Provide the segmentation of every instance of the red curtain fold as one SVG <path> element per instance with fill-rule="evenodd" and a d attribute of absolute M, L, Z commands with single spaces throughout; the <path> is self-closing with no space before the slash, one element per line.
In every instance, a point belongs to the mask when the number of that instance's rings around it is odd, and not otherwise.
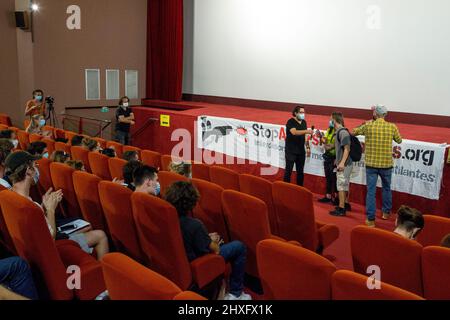
<path fill-rule="evenodd" d="M 147 87 L 146 92 L 147 98 L 152 99 L 174 101 L 180 101 L 182 96 L 183 55 L 183 0 L 148 0 L 147 67 Z"/>

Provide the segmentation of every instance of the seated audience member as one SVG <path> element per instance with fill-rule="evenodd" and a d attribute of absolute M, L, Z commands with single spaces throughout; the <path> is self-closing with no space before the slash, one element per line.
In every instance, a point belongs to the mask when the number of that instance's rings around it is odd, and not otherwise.
<path fill-rule="evenodd" d="M 101 148 L 98 142 L 89 138 L 84 138 L 82 141 L 82 147 L 90 151 L 91 152 L 100 152 L 101 150 Z"/>
<path fill-rule="evenodd" d="M 424 219 L 422 213 L 416 209 L 406 206 L 402 206 L 398 209 L 396 223 L 396 228 L 394 232 L 408 239 L 415 240 L 417 236 L 424 227 Z"/>
<path fill-rule="evenodd" d="M 82 146 L 84 137 L 80 135 L 75 135 L 77 136 L 73 136 L 71 140 L 71 146 Z"/>
<path fill-rule="evenodd" d="M 143 165 L 141 162 L 137 161 L 129 161 L 123 168 L 123 174 L 124 182 L 130 190 L 135 191 L 135 184 L 133 180 L 133 173 L 135 170 Z"/>
<path fill-rule="evenodd" d="M 31 187 L 37 184 L 39 180 L 39 171 L 35 163 L 37 158 L 24 151 L 18 151 L 9 155 L 5 162 L 8 173 L 13 185 L 12 190 L 33 202 L 30 196 L 30 191 Z M 94 248 L 99 260 L 109 251 L 108 240 L 105 233 L 100 230 L 90 230 L 86 229 L 77 233 L 69 235 L 68 238 L 78 243 L 83 250 L 91 254 Z M 55 213 L 56 209 L 63 198 L 62 190 L 54 192 L 51 187 L 43 197 L 42 205 L 34 202 L 42 211 L 47 223 L 51 236 L 55 239 L 62 239 L 65 235 L 58 234 L 56 226 Z"/>
<path fill-rule="evenodd" d="M 23 300 L 28 299 L 37 300 L 38 296 L 33 279 L 31 271 L 26 261 L 19 257 L 11 257 L 6 259 L 0 260 L 0 300 Z"/>
<path fill-rule="evenodd" d="M 55 150 L 50 158 L 50 160 L 53 162 L 62 163 L 66 163 L 69 159 L 70 161 L 70 155 L 66 153 L 67 152 L 61 150 L 57 150 L 56 152 Z"/>
<path fill-rule="evenodd" d="M 5 161 L 8 156 L 11 152 L 13 148 L 13 144 L 7 139 L 0 139 L 0 186 L 1 186 L 7 189 L 11 189 L 12 186 L 7 177 L 5 177 Z"/>
<path fill-rule="evenodd" d="M 171 162 L 169 166 L 169 171 L 179 174 L 186 177 L 190 179 L 192 178 L 192 165 L 191 163 L 183 162 Z"/>
<path fill-rule="evenodd" d="M 225 300 L 251 300 L 251 296 L 243 292 L 244 286 L 244 278 L 246 258 L 246 247 L 241 241 L 235 241 L 223 245 L 223 241 L 218 233 L 209 234 L 205 227 L 201 221 L 190 217 L 193 210 L 197 204 L 200 196 L 198 191 L 190 182 L 176 182 L 170 186 L 166 193 L 165 199 L 175 207 L 179 215 L 180 223 L 184 244 L 189 262 L 209 253 L 219 254 L 224 258 L 227 263 L 231 263 L 232 267 L 232 272 L 230 277 L 229 292 L 225 297 Z"/>
<path fill-rule="evenodd" d="M 450 234 L 447 235 L 442 239 L 441 244 L 442 247 L 450 248 Z"/>
<path fill-rule="evenodd" d="M 139 161 L 139 156 L 138 152 L 134 151 L 126 151 L 123 155 L 123 159 L 127 161 L 133 161 L 131 160 L 138 161 Z"/>
<path fill-rule="evenodd" d="M 134 170 L 133 175 L 133 180 L 135 187 L 135 192 L 145 193 L 150 195 L 159 196 L 161 189 L 160 184 L 158 180 L 158 173 L 157 169 L 146 165 L 142 165 Z"/>
<path fill-rule="evenodd" d="M 38 157 L 39 158 L 49 158 L 49 156 L 46 143 L 41 141 L 37 141 L 30 144 L 27 149 L 27 152 L 34 156 Z"/>
<path fill-rule="evenodd" d="M 49 131 L 44 131 L 43 128 L 46 124 L 46 122 L 43 116 L 41 115 L 35 115 L 31 117 L 30 125 L 26 128 L 26 132 L 30 134 L 36 134 L 41 135 L 45 137 L 51 137 L 52 133 Z"/>
<path fill-rule="evenodd" d="M 116 157 L 116 153 L 114 149 L 112 148 L 105 148 L 107 149 L 103 149 L 101 153 L 104 155 L 108 156 L 108 157 L 112 158 Z"/>
<path fill-rule="evenodd" d="M 65 143 L 66 144 L 68 143 L 68 139 L 59 137 L 57 138 L 55 138 L 54 140 L 55 144 L 57 142 Z"/>
<path fill-rule="evenodd" d="M 86 171 L 84 165 L 82 161 L 74 160 L 69 160 L 65 162 L 65 164 L 77 171 Z"/>
<path fill-rule="evenodd" d="M 14 149 L 18 148 L 19 144 L 19 141 L 16 134 L 13 130 L 2 130 L 4 131 L 0 131 L 0 139 L 6 139 L 10 140 L 14 147 Z"/>

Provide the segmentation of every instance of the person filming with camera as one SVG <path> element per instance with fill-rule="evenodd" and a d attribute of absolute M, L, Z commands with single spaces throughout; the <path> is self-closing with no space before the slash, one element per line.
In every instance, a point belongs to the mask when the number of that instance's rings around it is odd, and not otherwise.
<path fill-rule="evenodd" d="M 31 118 L 32 117 L 38 115 L 43 116 L 45 115 L 46 107 L 46 100 L 43 91 L 39 89 L 37 89 L 33 91 L 33 99 L 29 100 L 26 104 L 25 115 Z"/>

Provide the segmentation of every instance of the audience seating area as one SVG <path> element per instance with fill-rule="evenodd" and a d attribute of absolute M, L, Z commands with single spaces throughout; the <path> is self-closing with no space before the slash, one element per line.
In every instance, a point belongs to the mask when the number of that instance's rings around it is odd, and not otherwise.
<path fill-rule="evenodd" d="M 63 150 L 83 162 L 86 172 L 76 171 L 67 165 L 44 159 L 38 160 L 41 176 L 38 187 L 40 195 L 50 188 L 63 191 L 65 197 L 60 209 L 63 217 L 81 217 L 90 222 L 95 229 L 104 230 L 110 240 L 113 252 L 107 255 L 99 262 L 92 256 L 83 252 L 76 243 L 66 240 L 52 241 L 41 210 L 36 205 L 11 191 L 1 191 L 0 196 L 0 244 L 29 261 L 43 298 L 62 300 L 77 299 L 93 299 L 107 289 L 112 300 L 201 300 L 205 298 L 195 293 L 219 283 L 227 274 L 227 267 L 222 257 L 212 254 L 201 257 L 189 263 L 184 248 L 176 210 L 167 202 L 157 197 L 134 192 L 111 180 L 123 178 L 123 167 L 127 162 L 120 157 L 126 151 L 137 151 L 143 163 L 163 169 L 159 173 L 162 195 L 173 182 L 190 180 L 200 193 L 200 200 L 192 215 L 204 223 L 209 232 L 219 232 L 226 241 L 241 240 L 247 247 L 247 273 L 260 279 L 264 295 L 253 294 L 254 298 L 275 299 L 369 300 L 390 299 L 450 299 L 450 249 L 437 247 L 443 236 L 450 232 L 450 219 L 426 215 L 425 227 L 417 242 L 405 239 L 391 232 L 360 226 L 351 231 L 351 245 L 354 270 L 340 270 L 321 253 L 339 237 L 339 230 L 335 225 L 323 223 L 315 219 L 312 193 L 307 189 L 282 182 L 273 183 L 262 178 L 236 172 L 224 167 L 193 163 L 192 180 L 168 171 L 172 156 L 95 138 L 102 147 L 113 147 L 118 155 L 115 159 L 61 142 L 44 139 L 49 150 Z M 66 285 L 66 267 L 74 264 L 81 267 L 82 288 L 69 290 Z M 381 267 L 380 290 L 368 290 L 368 267 L 374 265 Z M 17 130 L 21 150 L 38 138 Z M 49 127 L 54 137 L 71 138 L 75 133 Z M 0 115 L 0 129 L 10 127 L 11 123 Z"/>

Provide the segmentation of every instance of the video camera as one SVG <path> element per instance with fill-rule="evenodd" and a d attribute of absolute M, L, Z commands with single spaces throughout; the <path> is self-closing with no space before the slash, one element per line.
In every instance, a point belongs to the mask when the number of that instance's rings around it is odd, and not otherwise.
<path fill-rule="evenodd" d="M 50 96 L 48 96 L 47 98 L 46 96 L 45 102 L 50 105 L 53 105 L 55 100 L 54 97 Z"/>

